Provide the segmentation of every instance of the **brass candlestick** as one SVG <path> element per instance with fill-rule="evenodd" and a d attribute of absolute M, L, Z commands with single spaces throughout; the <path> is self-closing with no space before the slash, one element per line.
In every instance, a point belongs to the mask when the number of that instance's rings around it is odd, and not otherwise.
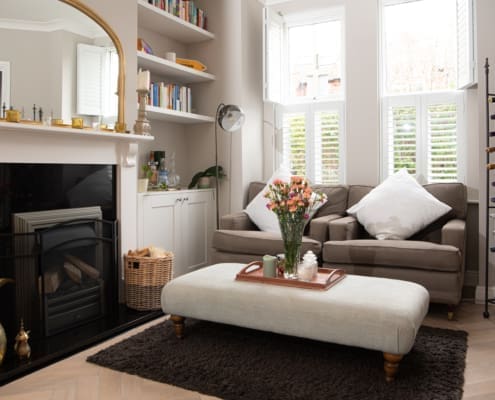
<path fill-rule="evenodd" d="M 138 89 L 137 92 L 138 92 L 139 100 L 138 117 L 136 121 L 134 126 L 134 130 L 135 134 L 147 136 L 151 136 L 151 127 L 146 115 L 146 107 L 148 94 L 148 90 Z"/>

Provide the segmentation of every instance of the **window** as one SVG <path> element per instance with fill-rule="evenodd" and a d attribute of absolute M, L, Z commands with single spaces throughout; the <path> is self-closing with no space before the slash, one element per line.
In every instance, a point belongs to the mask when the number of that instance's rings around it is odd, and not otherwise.
<path fill-rule="evenodd" d="M 341 144 L 341 133 L 343 129 L 343 105 L 329 103 L 295 105 L 281 106 L 282 112 L 280 116 L 281 120 L 279 124 L 282 128 L 282 160 L 290 167 L 294 174 L 307 176 L 314 183 L 336 184 L 342 181 L 340 174 Z"/>
<path fill-rule="evenodd" d="M 89 115 L 109 117 L 117 115 L 117 81 L 119 61 L 115 48 L 104 47 L 79 43 L 77 46 L 77 113 L 83 115 Z"/>
<path fill-rule="evenodd" d="M 382 105 L 382 175 L 385 177 L 404 167 L 422 183 L 457 181 L 463 179 L 462 161 L 460 155 L 460 147 L 464 133 L 464 110 L 462 93 L 457 90 L 460 70 L 469 70 L 459 60 L 459 43 L 458 39 L 461 35 L 459 28 L 459 4 L 465 0 L 424 0 L 402 1 L 384 1 L 382 29 L 383 92 Z"/>
<path fill-rule="evenodd" d="M 342 146 L 344 114 L 343 57 L 343 14 L 340 9 L 318 10 L 318 16 L 298 13 L 284 16 L 269 9 L 265 9 L 265 61 L 264 65 L 265 89 L 265 101 L 276 103 L 276 128 L 281 134 L 277 164 L 288 164 L 294 173 L 307 176 L 312 182 L 329 184 L 342 182 Z"/>

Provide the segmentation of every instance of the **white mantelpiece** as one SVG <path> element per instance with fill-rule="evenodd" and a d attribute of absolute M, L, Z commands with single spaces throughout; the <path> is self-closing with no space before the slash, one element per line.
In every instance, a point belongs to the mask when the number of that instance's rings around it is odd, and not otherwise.
<path fill-rule="evenodd" d="M 0 163 L 32 163 L 55 164 L 110 164 L 117 165 L 117 216 L 119 223 L 120 249 L 122 253 L 137 246 L 137 219 L 136 215 L 137 199 L 137 182 L 138 170 L 136 163 L 139 143 L 153 140 L 153 136 L 145 136 L 129 134 L 84 130 L 37 125 L 0 122 Z"/>

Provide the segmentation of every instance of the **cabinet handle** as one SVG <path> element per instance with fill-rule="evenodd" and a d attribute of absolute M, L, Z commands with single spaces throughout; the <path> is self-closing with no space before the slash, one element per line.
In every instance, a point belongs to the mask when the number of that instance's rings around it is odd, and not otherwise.
<path fill-rule="evenodd" d="M 178 198 L 174 201 L 177 203 L 177 202 L 181 202 L 182 200 L 182 198 Z"/>

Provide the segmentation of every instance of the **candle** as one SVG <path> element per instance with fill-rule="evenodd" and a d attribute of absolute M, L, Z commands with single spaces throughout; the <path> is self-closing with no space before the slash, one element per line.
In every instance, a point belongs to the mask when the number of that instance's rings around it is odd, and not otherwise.
<path fill-rule="evenodd" d="M 149 91 L 150 83 L 150 72 L 147 70 L 142 71 L 141 69 L 138 73 L 137 90 L 143 90 Z"/>

